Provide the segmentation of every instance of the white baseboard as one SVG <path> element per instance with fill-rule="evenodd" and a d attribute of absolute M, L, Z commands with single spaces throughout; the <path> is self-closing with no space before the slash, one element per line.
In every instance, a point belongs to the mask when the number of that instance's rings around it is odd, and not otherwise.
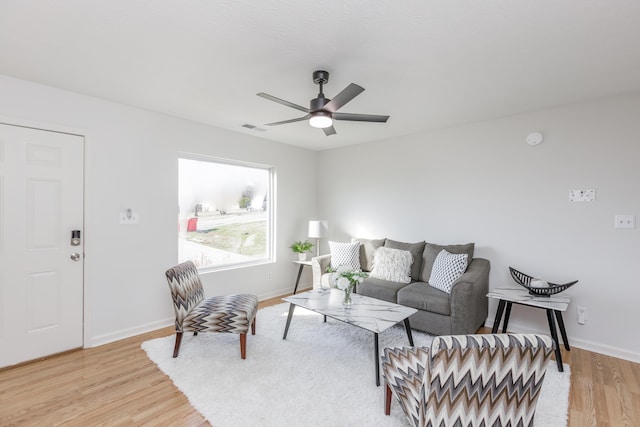
<path fill-rule="evenodd" d="M 640 354 L 635 353 L 622 348 L 606 345 L 588 340 L 579 339 L 568 336 L 570 346 L 626 360 L 636 363 L 640 363 Z M 541 329 L 532 329 L 530 326 L 511 321 L 509 323 L 509 330 L 516 330 L 522 333 L 533 333 L 549 335 L 549 329 L 539 330 Z M 494 319 L 492 318 L 485 321 L 485 326 L 489 328 L 493 328 Z M 562 341 L 562 337 L 558 336 L 558 340 Z"/>
<path fill-rule="evenodd" d="M 147 323 L 142 325 L 108 333 L 106 334 L 96 336 L 91 339 L 89 343 L 85 343 L 85 348 L 95 347 L 110 343 L 134 336 L 171 326 L 175 324 L 175 318 L 169 318 Z"/>
<path fill-rule="evenodd" d="M 164 328 L 175 324 L 175 318 L 172 317 L 134 327 L 96 336 L 90 339 L 84 346 L 86 348 L 96 347 L 134 336 Z M 258 295 L 259 300 L 265 300 L 283 295 L 290 294 L 294 289 L 290 286 L 283 288 L 264 294 Z M 311 282 L 305 283 L 301 282 L 298 287 L 297 293 L 308 290 L 312 288 Z"/>
<path fill-rule="evenodd" d="M 272 291 L 268 293 L 259 294 L 258 297 L 260 301 L 284 295 L 292 294 L 293 290 L 293 286 L 288 286 Z M 305 282 L 300 282 L 296 291 L 297 294 L 304 291 L 311 290 L 312 286 L 312 282 L 303 283 Z"/>

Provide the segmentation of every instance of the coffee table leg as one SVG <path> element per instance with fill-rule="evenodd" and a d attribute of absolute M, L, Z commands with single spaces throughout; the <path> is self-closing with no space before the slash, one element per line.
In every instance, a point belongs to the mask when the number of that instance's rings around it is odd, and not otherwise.
<path fill-rule="evenodd" d="M 374 332 L 374 358 L 375 368 L 376 382 L 376 386 L 380 386 L 380 375 L 379 346 L 379 334 Z"/>
<path fill-rule="evenodd" d="M 562 315 L 562 312 L 558 311 L 559 310 L 554 310 L 558 325 L 559 328 L 562 336 L 565 348 L 568 352 L 570 349 L 568 339 L 565 328 Z"/>
<path fill-rule="evenodd" d="M 554 319 L 553 310 L 547 309 L 546 311 L 550 330 L 551 336 L 555 344 L 555 352 L 556 360 L 559 372 L 563 372 L 563 366 L 560 347 L 558 341 L 556 327 Z"/>
<path fill-rule="evenodd" d="M 288 315 L 285 327 L 283 338 L 283 340 L 286 339 L 286 338 L 290 324 L 295 307 L 295 305 L 294 304 L 290 304 L 289 312 Z"/>
<path fill-rule="evenodd" d="M 501 299 L 500 301 L 499 299 L 499 303 L 493 325 L 492 332 L 493 334 L 497 333 L 498 329 L 502 316 L 505 306 L 505 301 Z"/>
<path fill-rule="evenodd" d="M 414 346 L 414 344 L 411 329 L 409 322 L 409 318 L 405 318 L 407 319 L 404 319 L 404 326 L 406 331 L 410 346 Z"/>

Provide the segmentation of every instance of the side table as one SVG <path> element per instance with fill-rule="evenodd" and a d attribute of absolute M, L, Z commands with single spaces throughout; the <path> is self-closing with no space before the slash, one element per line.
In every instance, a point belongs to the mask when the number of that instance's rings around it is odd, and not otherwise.
<path fill-rule="evenodd" d="M 546 310 L 550 333 L 555 345 L 555 353 L 558 371 L 563 372 L 563 365 L 556 327 L 556 319 L 563 340 L 565 349 L 570 352 L 570 348 L 562 316 L 562 312 L 566 311 L 570 301 L 570 297 L 555 295 L 548 297 L 540 297 L 532 295 L 525 289 L 503 288 L 497 288 L 487 294 L 487 297 L 491 298 L 498 299 L 499 303 L 491 333 L 497 333 L 504 312 L 504 319 L 502 333 L 506 332 L 512 305 L 514 303 L 542 309 Z"/>
<path fill-rule="evenodd" d="M 299 268 L 295 285 L 293 292 L 293 294 L 295 294 L 301 277 L 302 272 L 305 266 L 309 266 L 310 267 L 312 266 L 312 262 L 309 260 L 302 261 L 296 260 L 295 259 L 292 263 L 299 264 Z"/>

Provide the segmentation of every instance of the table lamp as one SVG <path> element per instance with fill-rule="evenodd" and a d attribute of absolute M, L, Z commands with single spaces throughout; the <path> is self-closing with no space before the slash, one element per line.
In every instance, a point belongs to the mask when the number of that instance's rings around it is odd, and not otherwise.
<path fill-rule="evenodd" d="M 319 256 L 319 244 L 320 238 L 327 237 L 328 228 L 328 224 L 326 220 L 310 220 L 308 226 L 308 237 L 317 239 L 316 240 L 317 256 Z"/>

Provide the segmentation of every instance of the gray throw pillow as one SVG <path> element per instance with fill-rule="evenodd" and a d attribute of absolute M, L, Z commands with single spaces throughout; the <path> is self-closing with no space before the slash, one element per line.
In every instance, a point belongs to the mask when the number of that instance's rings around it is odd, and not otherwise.
<path fill-rule="evenodd" d="M 422 260 L 422 254 L 424 250 L 425 246 L 425 242 L 407 243 L 396 241 L 390 239 L 386 239 L 384 246 L 388 248 L 397 249 L 408 251 L 412 254 L 414 260 L 411 269 L 411 277 L 413 281 L 418 280 L 420 276 Z M 434 258 L 435 261 L 435 255 Z"/>
<path fill-rule="evenodd" d="M 360 265 L 364 271 L 372 271 L 373 267 L 373 263 L 375 251 L 380 247 L 384 246 L 386 239 L 372 239 L 356 238 L 352 238 L 352 242 L 356 242 L 356 241 L 360 243 Z"/>
<path fill-rule="evenodd" d="M 422 255 L 422 261 L 421 272 L 419 276 L 421 281 L 428 282 L 431 276 L 433 265 L 436 258 L 443 249 L 452 254 L 467 254 L 467 266 L 470 264 L 473 258 L 475 243 L 448 245 L 440 245 L 427 242 Z"/>

